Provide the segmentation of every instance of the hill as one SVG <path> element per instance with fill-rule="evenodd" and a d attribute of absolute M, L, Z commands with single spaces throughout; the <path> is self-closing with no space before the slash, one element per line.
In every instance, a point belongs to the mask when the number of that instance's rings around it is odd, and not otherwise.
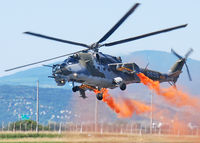
<path fill-rule="evenodd" d="M 4 122 L 10 122 L 18 120 L 21 120 L 21 115 L 28 115 L 31 119 L 35 120 L 36 118 L 36 96 L 37 92 L 36 87 L 26 86 L 3 85 L 2 85 L 0 87 L 0 101 L 1 105 L 0 112 L 1 114 L 0 119 L 0 123 Z M 72 110 L 71 101 L 70 103 L 72 96 L 71 91 L 62 89 L 48 88 L 39 88 L 40 113 L 40 117 L 41 123 L 47 122 L 52 120 L 55 121 L 63 121 L 65 116 L 68 117 L 69 113 L 71 114 Z"/>

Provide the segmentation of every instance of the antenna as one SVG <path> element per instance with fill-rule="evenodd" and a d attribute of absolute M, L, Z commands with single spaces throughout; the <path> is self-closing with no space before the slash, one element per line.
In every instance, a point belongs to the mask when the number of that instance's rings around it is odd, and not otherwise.
<path fill-rule="evenodd" d="M 150 92 L 151 100 L 151 106 L 150 119 L 150 134 L 152 134 L 152 130 L 153 120 L 153 91 Z"/>
<path fill-rule="evenodd" d="M 95 132 L 99 131 L 98 130 L 98 101 L 96 97 L 95 99 Z"/>
<path fill-rule="evenodd" d="M 37 112 L 36 121 L 37 125 L 36 126 L 36 132 L 38 133 L 39 132 L 38 128 L 39 124 L 39 79 L 37 82 L 37 101 L 36 108 Z"/>
<path fill-rule="evenodd" d="M 145 70 L 147 70 L 147 68 L 149 65 L 149 58 L 147 54 L 147 65 L 145 66 Z"/>

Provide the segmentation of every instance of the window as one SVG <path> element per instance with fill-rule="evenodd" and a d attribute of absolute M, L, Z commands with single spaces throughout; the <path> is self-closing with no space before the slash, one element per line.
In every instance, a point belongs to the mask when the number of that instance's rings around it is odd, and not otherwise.
<path fill-rule="evenodd" d="M 68 58 L 67 58 L 64 62 L 69 65 L 78 63 L 78 59 L 75 58 L 71 56 Z"/>

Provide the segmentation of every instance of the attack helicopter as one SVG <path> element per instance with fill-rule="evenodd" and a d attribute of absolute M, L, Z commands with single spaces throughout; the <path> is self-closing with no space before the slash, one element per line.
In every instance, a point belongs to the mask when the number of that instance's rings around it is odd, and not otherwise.
<path fill-rule="evenodd" d="M 86 98 L 85 90 L 97 90 L 99 91 L 96 96 L 98 100 L 102 100 L 103 94 L 101 89 L 108 88 L 113 89 L 118 87 L 122 90 L 125 90 L 127 84 L 136 83 L 140 83 L 140 80 L 136 73 L 143 73 L 151 79 L 155 81 L 164 82 L 168 82 L 174 86 L 178 78 L 182 71 L 183 66 L 185 63 L 190 81 L 191 79 L 190 73 L 186 62 L 187 58 L 193 50 L 191 48 L 187 53 L 184 58 L 178 54 L 172 49 L 172 53 L 174 53 L 179 59 L 173 66 L 168 73 L 161 73 L 157 71 L 150 70 L 146 68 L 141 68 L 135 63 L 123 63 L 121 57 L 117 57 L 99 52 L 99 49 L 103 47 L 108 47 L 132 41 L 137 40 L 162 33 L 171 31 L 186 27 L 187 24 L 177 26 L 153 32 L 129 38 L 108 43 L 104 43 L 118 28 L 137 8 L 141 4 L 136 3 L 100 40 L 90 45 L 82 43 L 56 38 L 36 33 L 30 32 L 23 32 L 26 34 L 55 41 L 74 45 L 79 46 L 86 48 L 86 49 L 52 58 L 13 68 L 4 71 L 9 71 L 33 65 L 38 64 L 49 61 L 68 56 L 61 64 L 48 65 L 44 65 L 52 68 L 52 75 L 48 78 L 53 78 L 58 86 L 64 86 L 68 82 L 72 82 L 72 91 L 75 92 L 79 91 L 81 97 Z M 79 86 L 74 84 L 79 84 Z"/>

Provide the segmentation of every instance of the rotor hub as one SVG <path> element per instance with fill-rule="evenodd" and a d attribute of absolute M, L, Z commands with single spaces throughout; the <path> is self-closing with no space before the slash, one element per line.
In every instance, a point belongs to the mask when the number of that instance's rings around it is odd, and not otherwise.
<path fill-rule="evenodd" d="M 100 44 L 96 42 L 96 43 L 91 44 L 90 49 L 97 49 L 101 47 L 101 45 Z"/>

